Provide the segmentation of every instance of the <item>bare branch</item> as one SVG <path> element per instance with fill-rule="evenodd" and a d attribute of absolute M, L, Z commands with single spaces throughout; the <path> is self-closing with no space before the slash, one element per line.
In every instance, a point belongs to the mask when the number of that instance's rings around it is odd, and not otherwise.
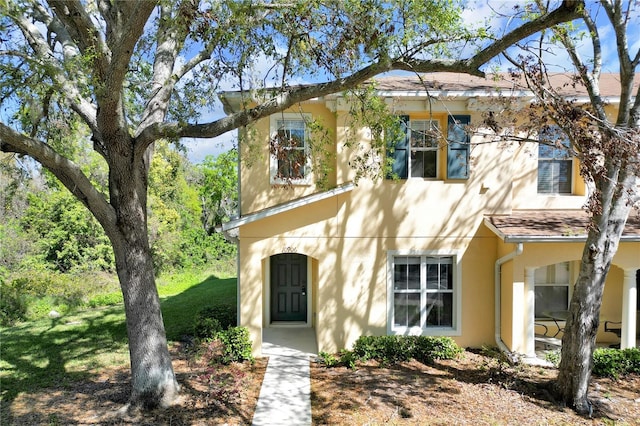
<path fill-rule="evenodd" d="M 558 8 L 537 18 L 532 21 L 528 22 L 508 33 L 469 59 L 469 65 L 477 68 L 484 64 L 494 57 L 498 55 L 517 42 L 544 29 L 558 24 L 576 19 L 580 17 L 579 11 L 585 7 L 583 0 L 564 0 Z"/>

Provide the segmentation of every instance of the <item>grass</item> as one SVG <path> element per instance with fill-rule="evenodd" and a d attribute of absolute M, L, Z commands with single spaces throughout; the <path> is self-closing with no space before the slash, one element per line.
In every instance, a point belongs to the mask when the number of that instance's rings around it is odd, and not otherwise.
<path fill-rule="evenodd" d="M 53 319 L 49 318 L 20 324 L 13 327 L 0 328 L 0 399 L 4 402 L 12 400 L 20 393 L 44 387 L 64 384 L 81 379 L 106 367 L 129 364 L 124 310 L 122 305 L 108 307 L 91 309 Z M 191 332 L 194 316 L 201 308 L 223 302 L 236 303 L 236 279 L 230 276 L 221 278 L 207 273 L 185 272 L 165 277 L 157 282 L 168 340 L 174 341 Z"/>

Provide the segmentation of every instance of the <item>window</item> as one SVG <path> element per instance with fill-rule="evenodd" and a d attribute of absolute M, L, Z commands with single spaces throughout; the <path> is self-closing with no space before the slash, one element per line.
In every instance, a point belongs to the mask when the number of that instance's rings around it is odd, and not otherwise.
<path fill-rule="evenodd" d="M 272 133 L 271 131 L 270 150 L 271 157 L 270 174 L 272 183 L 305 183 L 308 176 L 307 164 L 307 144 L 308 136 L 306 124 L 307 117 L 297 114 L 286 113 L 272 116 L 271 121 Z"/>
<path fill-rule="evenodd" d="M 570 147 L 570 143 L 565 134 L 557 126 L 552 126 L 547 128 L 540 132 L 538 154 L 538 193 L 548 193 L 552 194 L 571 193 L 572 181 L 572 159 Z"/>
<path fill-rule="evenodd" d="M 535 269 L 534 279 L 535 287 L 535 317 L 541 319 L 548 318 L 545 312 L 568 310 L 569 305 L 571 270 L 569 262 L 564 262 Z"/>
<path fill-rule="evenodd" d="M 437 160 L 439 127 L 437 121 L 429 120 L 414 120 L 410 122 L 410 149 L 409 176 L 414 177 L 433 178 L 437 177 Z"/>
<path fill-rule="evenodd" d="M 428 119 L 411 119 L 408 115 L 400 116 L 400 132 L 390 135 L 390 145 L 387 155 L 393 160 L 388 178 L 397 177 L 401 179 L 414 178 L 437 178 L 439 174 L 439 153 L 443 152 L 440 146 L 440 121 Z M 463 126 L 469 124 L 469 116 L 453 116 L 448 119 L 447 148 L 447 177 L 451 179 L 468 179 L 469 147 L 468 135 L 464 131 Z"/>
<path fill-rule="evenodd" d="M 416 254 L 401 255 L 391 253 L 389 257 L 389 287 L 390 311 L 389 315 L 390 331 L 394 333 L 418 332 L 428 334 L 450 334 L 457 331 L 459 323 L 459 306 L 460 302 L 457 282 L 459 275 L 455 256 L 448 255 Z"/>

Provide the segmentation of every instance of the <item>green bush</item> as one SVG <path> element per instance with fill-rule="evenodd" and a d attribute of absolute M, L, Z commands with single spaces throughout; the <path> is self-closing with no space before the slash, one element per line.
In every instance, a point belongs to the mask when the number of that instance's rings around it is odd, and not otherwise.
<path fill-rule="evenodd" d="M 617 378 L 620 376 L 633 373 L 640 374 L 640 349 L 636 348 L 629 348 L 624 350 L 609 348 L 598 348 L 594 351 L 593 358 L 593 374 L 600 376 Z"/>
<path fill-rule="evenodd" d="M 212 317 L 206 316 L 197 316 L 195 321 L 194 328 L 194 337 L 205 340 L 211 340 L 216 339 L 218 335 L 223 329 L 218 319 Z"/>
<path fill-rule="evenodd" d="M 26 297 L 16 288 L 5 282 L 1 282 L 0 285 L 0 326 L 11 326 L 15 323 L 26 319 L 27 307 L 28 307 Z"/>
<path fill-rule="evenodd" d="M 89 303 L 91 307 L 100 306 L 99 302 L 88 303 L 94 298 L 99 301 L 103 296 L 98 295 L 107 292 L 117 294 L 106 297 L 114 301 L 116 297 L 122 303 L 122 296 L 119 291 L 113 292 L 118 286 L 116 278 L 110 274 L 97 272 L 68 273 L 64 274 L 43 268 L 35 267 L 29 270 L 19 271 L 7 277 L 0 283 L 0 325 L 11 325 L 18 321 L 42 319 L 47 316 L 51 310 L 56 310 L 63 315 L 77 308 L 84 307 Z"/>
<path fill-rule="evenodd" d="M 123 303 L 123 295 L 121 291 L 116 291 L 118 292 L 114 292 L 96 295 L 89 300 L 88 305 L 93 308 L 104 306 L 111 306 Z"/>
<path fill-rule="evenodd" d="M 416 336 L 413 351 L 413 358 L 423 363 L 430 364 L 435 360 L 446 359 L 455 359 L 463 350 L 451 338 L 447 337 Z"/>
<path fill-rule="evenodd" d="M 412 359 L 425 363 L 430 363 L 438 359 L 454 359 L 463 351 L 450 337 L 412 336 L 362 336 L 354 342 L 353 351 L 341 350 L 339 358 L 325 353 L 320 355 L 326 366 L 347 366 L 353 368 L 356 361 L 376 360 L 383 365 L 394 364 Z"/>
<path fill-rule="evenodd" d="M 231 327 L 217 334 L 224 346 L 222 357 L 222 363 L 229 364 L 233 362 L 254 361 L 252 354 L 252 346 L 248 329 L 245 327 Z"/>
<path fill-rule="evenodd" d="M 196 315 L 194 322 L 194 336 L 201 338 L 216 338 L 215 334 L 217 332 L 237 325 L 237 309 L 235 305 L 223 304 L 210 306 L 200 310 Z M 217 325 L 212 320 L 213 319 L 217 320 Z M 217 328 L 219 324 L 219 329 Z"/>

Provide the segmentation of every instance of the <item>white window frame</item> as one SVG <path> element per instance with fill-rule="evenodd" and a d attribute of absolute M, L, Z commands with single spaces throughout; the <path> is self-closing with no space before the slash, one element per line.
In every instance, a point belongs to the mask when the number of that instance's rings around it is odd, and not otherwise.
<path fill-rule="evenodd" d="M 414 124 L 421 123 L 425 123 L 422 129 L 415 129 L 416 133 L 432 131 L 439 131 L 441 126 L 439 120 L 433 119 L 412 119 L 410 116 L 409 121 L 409 142 L 408 171 L 408 179 L 438 179 L 440 170 L 439 160 L 440 154 L 440 145 L 438 137 L 434 139 L 435 146 L 425 147 L 414 147 L 413 141 Z M 412 160 L 414 152 L 435 152 L 435 176 L 413 176 Z"/>
<path fill-rule="evenodd" d="M 309 138 L 309 132 L 306 124 L 312 120 L 311 114 L 307 113 L 278 113 L 270 116 L 270 139 L 276 138 L 277 134 L 279 121 L 300 121 L 304 123 L 305 140 L 304 141 L 304 153 L 306 160 L 304 167 L 304 178 L 300 179 L 283 179 L 277 177 L 278 169 L 278 158 L 274 155 L 270 154 L 270 183 L 276 185 L 285 185 L 289 184 L 298 185 L 308 185 L 311 181 L 310 173 L 311 169 L 308 156 L 309 150 L 309 146 L 308 142 Z"/>
<path fill-rule="evenodd" d="M 568 310 L 572 295 L 572 283 L 574 280 L 574 262 L 567 261 L 565 262 L 560 262 L 536 268 L 534 272 L 534 317 L 536 312 L 535 299 L 535 289 L 538 287 L 567 287 L 567 305 L 563 310 Z M 563 264 L 566 264 L 568 268 L 567 275 L 567 282 L 559 282 L 555 279 L 550 281 L 546 279 L 545 282 L 538 282 L 537 273 L 544 269 L 546 277 L 549 277 L 549 268 L 553 267 L 554 269 Z M 551 321 L 551 318 L 540 316 L 542 317 L 535 317 L 535 321 Z M 553 273 L 554 278 L 558 275 L 555 270 Z M 544 309 L 548 311 L 552 309 Z"/>
<path fill-rule="evenodd" d="M 574 170 L 574 158 L 571 151 L 571 146 L 570 142 L 557 126 L 552 126 L 549 131 L 553 134 L 558 134 L 562 136 L 562 140 L 558 139 L 566 148 L 566 149 L 552 147 L 547 144 L 539 143 L 538 150 L 537 174 L 536 187 L 537 193 L 541 195 L 572 195 L 575 181 Z M 541 162 L 564 162 L 568 163 L 569 171 L 569 176 L 570 181 L 568 191 L 563 192 L 553 191 L 546 192 L 540 190 L 540 166 Z M 552 157 L 540 157 L 540 151 L 543 146 L 554 151 Z M 551 185 L 555 187 L 557 181 L 559 185 L 560 174 L 551 178 Z"/>
<path fill-rule="evenodd" d="M 416 335 L 439 336 L 460 336 L 462 329 L 462 293 L 461 252 L 457 250 L 395 250 L 387 252 L 387 335 Z M 421 327 L 398 327 L 394 325 L 394 296 L 396 292 L 394 288 L 394 273 L 395 257 L 413 256 L 421 258 L 420 266 L 421 270 L 421 286 L 420 290 L 421 298 Z M 427 257 L 435 257 L 452 258 L 452 276 L 453 306 L 452 319 L 453 323 L 451 327 L 426 327 L 426 294 L 432 291 L 426 288 L 426 261 Z"/>

